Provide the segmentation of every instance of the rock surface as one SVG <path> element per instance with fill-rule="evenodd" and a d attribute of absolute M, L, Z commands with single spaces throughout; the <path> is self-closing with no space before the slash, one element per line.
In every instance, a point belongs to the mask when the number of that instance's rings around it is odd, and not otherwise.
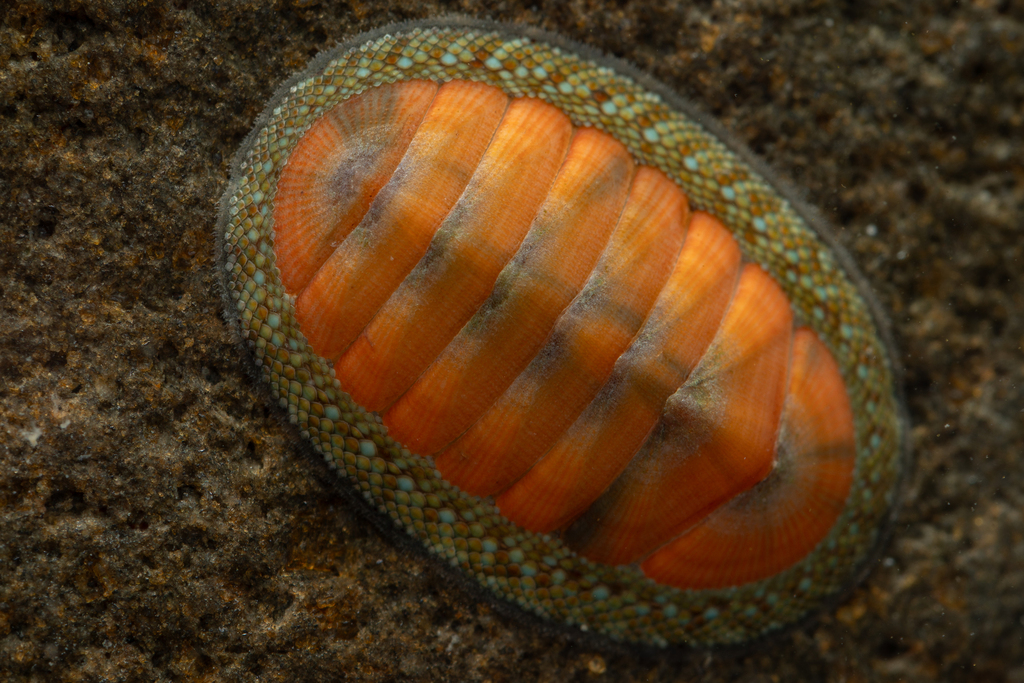
<path fill-rule="evenodd" d="M 0 13 L 0 679 L 15 681 L 394 681 L 1024 681 L 1024 18 L 1020 1 L 835 3 L 762 0 L 499 3 L 327 2 L 314 0 L 171 2 L 10 0 Z M 353 33 L 385 23 L 452 11 L 543 26 L 637 63 L 697 102 L 798 186 L 829 216 L 890 315 L 904 363 L 915 460 L 895 536 L 867 581 L 834 610 L 806 627 L 750 652 L 654 655 L 605 647 L 545 632 L 456 586 L 429 559 L 375 529 L 298 448 L 251 378 L 222 315 L 214 261 L 214 224 L 230 158 L 278 83 L 317 53 Z"/>

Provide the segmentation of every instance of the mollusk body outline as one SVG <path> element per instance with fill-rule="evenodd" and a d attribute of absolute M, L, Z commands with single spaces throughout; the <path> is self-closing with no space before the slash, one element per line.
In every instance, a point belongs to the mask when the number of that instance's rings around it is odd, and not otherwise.
<path fill-rule="evenodd" d="M 884 326 L 843 253 L 822 239 L 797 205 L 764 178 L 757 165 L 713 136 L 670 92 L 629 68 L 539 31 L 457 19 L 396 26 L 362 36 L 320 57 L 278 92 L 235 158 L 218 228 L 225 255 L 225 283 L 234 319 L 252 350 L 263 379 L 305 439 L 383 515 L 493 594 L 545 619 L 625 641 L 657 646 L 680 645 L 701 647 L 742 644 L 788 627 L 836 598 L 856 580 L 879 545 L 895 508 L 905 449 L 905 435 Z M 273 205 L 278 178 L 298 140 L 329 108 L 372 87 L 414 79 L 480 81 L 497 87 L 511 97 L 534 97 L 559 107 L 576 126 L 601 129 L 626 146 L 637 162 L 662 170 L 684 190 L 694 208 L 718 217 L 734 236 L 746 259 L 760 265 L 786 293 L 797 319 L 814 330 L 838 362 L 853 410 L 856 447 L 854 478 L 844 510 L 823 541 L 802 560 L 773 576 L 735 587 L 685 591 L 653 582 L 633 566 L 607 566 L 580 558 L 558 538 L 521 529 L 501 516 L 492 503 L 461 492 L 445 480 L 429 459 L 411 453 L 389 437 L 378 416 L 355 405 L 337 381 L 330 363 L 311 350 L 296 321 L 294 297 L 285 291 L 275 265 Z M 503 565 L 502 575 L 477 569 Z"/>

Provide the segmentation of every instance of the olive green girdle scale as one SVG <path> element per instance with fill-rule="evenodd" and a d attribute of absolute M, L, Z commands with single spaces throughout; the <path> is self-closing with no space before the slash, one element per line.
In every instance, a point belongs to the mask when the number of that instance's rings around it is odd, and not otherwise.
<path fill-rule="evenodd" d="M 249 341 L 264 380 L 313 447 L 381 513 L 492 593 L 548 620 L 625 641 L 657 646 L 682 645 L 701 647 L 742 644 L 790 626 L 836 598 L 859 576 L 891 517 L 901 473 L 904 434 L 891 360 L 869 305 L 833 251 L 785 198 L 739 155 L 689 117 L 669 106 L 665 98 L 590 57 L 580 57 L 557 38 L 498 25 L 445 19 L 439 23 L 398 26 L 366 36 L 321 57 L 276 96 L 236 158 L 218 226 L 223 237 L 227 292 L 236 307 L 241 334 Z M 682 590 L 654 583 L 635 568 L 599 565 L 577 555 L 555 537 L 531 533 L 506 520 L 489 501 L 465 494 L 444 480 L 430 459 L 412 454 L 388 436 L 378 416 L 354 404 L 335 379 L 329 362 L 314 353 L 297 327 L 293 298 L 284 291 L 275 267 L 273 212 L 275 185 L 294 145 L 322 114 L 338 103 L 377 85 L 414 79 L 478 81 L 496 86 L 512 97 L 533 96 L 564 110 L 574 125 L 600 128 L 625 145 L 639 163 L 661 169 L 683 189 L 694 208 L 717 216 L 735 237 L 746 260 L 761 265 L 785 291 L 798 318 L 816 332 L 837 360 L 853 407 L 857 449 L 854 479 L 844 510 L 824 540 L 800 562 L 769 578 L 726 589 Z"/>

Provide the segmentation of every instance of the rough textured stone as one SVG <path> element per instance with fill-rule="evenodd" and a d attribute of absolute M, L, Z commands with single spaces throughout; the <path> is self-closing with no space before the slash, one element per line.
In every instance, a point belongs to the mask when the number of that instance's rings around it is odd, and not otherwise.
<path fill-rule="evenodd" d="M 463 680 L 1024 681 L 1024 238 L 1024 6 L 1019 2 L 815 2 L 755 1 L 502 4 L 489 13 L 476 4 L 276 2 L 14 2 L 0 9 L 0 560 L 0 678 L 7 680 Z M 903 358 L 916 459 L 899 525 L 880 565 L 845 602 L 810 626 L 755 651 L 680 657 L 611 649 L 545 632 L 459 587 L 420 554 L 376 530 L 298 449 L 241 362 L 242 354 L 220 316 L 212 232 L 230 158 L 277 84 L 322 49 L 353 33 L 382 23 L 454 10 L 544 26 L 633 61 L 704 106 L 797 185 L 841 227 L 839 233 L 890 312 Z"/>

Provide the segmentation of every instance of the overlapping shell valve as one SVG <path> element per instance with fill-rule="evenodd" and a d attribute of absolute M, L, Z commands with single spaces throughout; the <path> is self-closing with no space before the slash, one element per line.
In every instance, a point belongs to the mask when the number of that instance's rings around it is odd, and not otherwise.
<path fill-rule="evenodd" d="M 277 100 L 244 146 L 223 213 L 228 288 L 266 381 L 307 439 L 385 515 L 490 591 L 543 617 L 632 642 L 708 645 L 742 642 L 788 626 L 845 588 L 875 546 L 899 476 L 900 431 L 888 360 L 865 302 L 832 254 L 788 202 L 722 143 L 632 79 L 563 49 L 492 27 L 411 27 L 360 41 L 316 63 Z"/>

